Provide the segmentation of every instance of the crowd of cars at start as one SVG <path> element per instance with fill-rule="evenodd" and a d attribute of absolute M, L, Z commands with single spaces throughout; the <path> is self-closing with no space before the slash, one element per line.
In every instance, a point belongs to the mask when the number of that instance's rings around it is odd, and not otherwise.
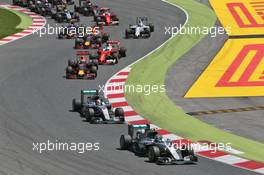
<path fill-rule="evenodd" d="M 69 24 L 58 35 L 58 39 L 75 39 L 76 59 L 69 60 L 65 72 L 65 79 L 95 79 L 97 76 L 97 71 L 100 65 L 110 64 L 114 65 L 118 63 L 119 59 L 126 56 L 126 48 L 122 47 L 120 41 L 110 39 L 110 35 L 104 32 L 103 27 L 113 25 L 119 25 L 119 19 L 116 14 L 106 7 L 100 7 L 88 0 L 79 0 L 77 6 L 73 0 L 13 0 L 13 4 L 16 5 L 29 8 L 32 11 L 41 15 L 50 17 L 60 23 L 64 22 Z M 175 164 L 192 164 L 198 160 L 192 149 L 183 144 L 180 148 L 175 148 L 173 142 L 168 139 L 165 140 L 156 130 L 151 128 L 147 123 L 142 125 L 128 125 L 128 134 L 121 135 L 120 140 L 120 149 L 132 151 L 137 155 L 147 157 L 149 162 L 155 162 L 162 165 Z M 72 99 L 72 111 L 79 113 L 81 117 L 92 124 L 121 124 L 125 123 L 125 117 L 123 108 L 113 108 L 110 102 L 96 89 L 88 89 L 86 90 L 81 90 L 81 95 L 80 100 L 76 99 Z M 137 17 L 136 24 L 130 25 L 125 31 L 125 38 L 149 38 L 154 30 L 154 25 L 148 22 L 148 17 Z M 92 28 L 98 30 L 81 36 L 77 33 L 67 32 L 73 29 L 77 29 L 85 26 L 77 24 L 80 20 L 79 14 L 86 16 L 93 16 L 95 24 Z M 74 12 L 67 9 L 68 5 L 74 5 Z"/>

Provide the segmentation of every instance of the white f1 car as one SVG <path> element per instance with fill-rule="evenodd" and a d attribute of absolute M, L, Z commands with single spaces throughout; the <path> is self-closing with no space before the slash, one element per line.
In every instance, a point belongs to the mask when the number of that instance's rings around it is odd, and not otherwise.
<path fill-rule="evenodd" d="M 125 37 L 128 38 L 148 38 L 150 37 L 152 32 L 154 32 L 154 25 L 152 23 L 148 23 L 148 18 L 146 17 L 137 17 L 135 26 L 130 24 L 128 29 L 126 29 L 125 33 Z"/>

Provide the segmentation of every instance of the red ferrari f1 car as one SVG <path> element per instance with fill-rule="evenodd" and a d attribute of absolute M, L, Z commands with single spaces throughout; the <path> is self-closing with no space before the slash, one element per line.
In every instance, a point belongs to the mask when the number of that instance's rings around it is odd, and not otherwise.
<path fill-rule="evenodd" d="M 117 16 L 117 15 L 110 11 L 110 8 L 100 7 L 102 8 L 95 9 L 94 14 L 94 21 L 95 21 L 97 25 L 105 25 L 109 26 L 110 25 L 119 25 L 119 20 Z"/>
<path fill-rule="evenodd" d="M 117 64 L 119 59 L 122 57 L 126 57 L 126 48 L 122 47 L 120 47 L 120 41 L 108 40 L 99 50 L 98 48 L 97 54 L 92 56 L 95 59 L 97 59 L 99 64 Z"/>

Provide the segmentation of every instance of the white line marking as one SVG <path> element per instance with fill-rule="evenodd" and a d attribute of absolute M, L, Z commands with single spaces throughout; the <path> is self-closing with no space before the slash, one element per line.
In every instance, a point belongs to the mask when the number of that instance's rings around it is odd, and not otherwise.
<path fill-rule="evenodd" d="M 249 160 L 247 160 L 236 156 L 230 155 L 225 155 L 220 157 L 214 158 L 214 160 L 225 163 L 233 165 L 231 164 L 234 164 L 244 162 Z"/>
<path fill-rule="evenodd" d="M 137 116 L 125 117 L 125 119 L 127 122 L 136 121 L 143 120 L 144 118 L 138 115 Z"/>
<path fill-rule="evenodd" d="M 174 134 L 165 134 L 167 135 L 163 135 L 161 136 L 165 139 L 177 140 L 179 140 L 183 139 L 183 138 Z"/>
<path fill-rule="evenodd" d="M 252 170 L 258 173 L 264 174 L 264 168 L 262 168 L 258 169 Z"/>
<path fill-rule="evenodd" d="M 126 100 L 123 96 L 122 98 L 113 98 L 107 99 L 111 102 L 110 103 L 125 102 L 126 102 Z"/>

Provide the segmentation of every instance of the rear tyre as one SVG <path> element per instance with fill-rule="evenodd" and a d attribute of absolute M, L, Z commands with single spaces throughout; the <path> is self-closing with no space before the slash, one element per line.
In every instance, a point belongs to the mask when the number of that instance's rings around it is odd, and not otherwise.
<path fill-rule="evenodd" d="M 103 43 L 108 41 L 110 37 L 109 34 L 105 34 L 107 33 L 103 34 L 102 39 L 102 41 Z"/>
<path fill-rule="evenodd" d="M 99 44 L 101 47 L 102 43 L 102 40 L 99 36 L 96 40 L 96 44 Z"/>
<path fill-rule="evenodd" d="M 115 111 L 115 116 L 118 117 L 120 122 L 124 123 L 125 121 L 124 115 L 124 111 L 123 108 L 116 108 Z"/>
<path fill-rule="evenodd" d="M 125 38 L 128 39 L 130 38 L 130 33 L 128 29 L 126 29 L 125 34 Z"/>
<path fill-rule="evenodd" d="M 154 25 L 150 23 L 149 25 L 150 29 L 150 32 L 154 32 Z"/>
<path fill-rule="evenodd" d="M 94 79 L 95 78 L 97 77 L 97 67 L 96 66 L 92 66 L 91 69 L 91 73 L 94 73 L 95 75 Z"/>
<path fill-rule="evenodd" d="M 119 51 L 120 56 L 122 57 L 126 57 L 126 48 L 122 47 L 121 47 Z"/>
<path fill-rule="evenodd" d="M 132 143 L 132 139 L 130 135 L 121 135 L 120 140 L 120 149 L 123 150 L 127 150 L 131 144 Z"/>
<path fill-rule="evenodd" d="M 72 102 L 72 110 L 75 112 L 79 111 L 81 107 L 81 102 L 76 100 L 77 99 L 73 99 Z"/>
<path fill-rule="evenodd" d="M 113 60 L 114 60 L 113 64 L 117 64 L 118 63 L 119 55 L 116 53 L 114 53 L 113 56 Z"/>

